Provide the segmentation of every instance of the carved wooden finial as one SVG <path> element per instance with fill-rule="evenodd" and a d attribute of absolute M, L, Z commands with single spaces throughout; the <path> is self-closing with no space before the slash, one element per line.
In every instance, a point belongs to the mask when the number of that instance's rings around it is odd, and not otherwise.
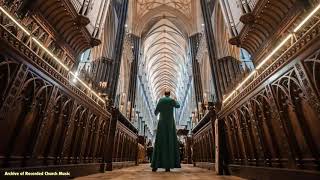
<path fill-rule="evenodd" d="M 243 14 L 240 18 L 240 21 L 244 24 L 253 24 L 255 20 L 255 18 L 254 14 L 250 12 L 251 13 L 247 13 Z"/>
<path fill-rule="evenodd" d="M 101 40 L 96 38 L 91 38 L 91 42 L 90 42 L 92 47 L 97 46 L 101 44 Z"/>
<path fill-rule="evenodd" d="M 230 43 L 228 44 L 235 45 L 238 47 L 239 47 L 241 43 L 239 37 L 237 36 L 230 38 L 228 42 Z"/>
<path fill-rule="evenodd" d="M 75 18 L 75 22 L 78 26 L 83 27 L 87 26 L 90 22 L 89 18 L 85 16 L 81 15 L 78 15 L 76 19 Z"/>

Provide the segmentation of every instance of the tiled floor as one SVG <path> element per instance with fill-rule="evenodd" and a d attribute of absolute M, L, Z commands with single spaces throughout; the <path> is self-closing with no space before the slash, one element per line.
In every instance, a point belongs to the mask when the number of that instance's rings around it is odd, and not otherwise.
<path fill-rule="evenodd" d="M 164 172 L 164 169 L 160 169 L 156 172 L 152 172 L 149 164 L 140 164 L 142 165 L 132 167 L 114 170 L 111 172 L 102 173 L 76 178 L 76 180 L 95 180 L 102 179 L 125 180 L 131 180 L 135 179 L 140 180 L 210 180 L 243 180 L 242 178 L 231 176 L 217 176 L 214 171 L 210 171 L 208 170 L 195 167 L 192 165 L 183 165 L 181 169 L 174 169 L 169 172 Z"/>

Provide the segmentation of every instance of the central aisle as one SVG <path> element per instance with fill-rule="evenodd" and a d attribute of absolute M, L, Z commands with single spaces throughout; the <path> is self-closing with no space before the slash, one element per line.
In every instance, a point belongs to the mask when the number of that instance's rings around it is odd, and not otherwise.
<path fill-rule="evenodd" d="M 152 172 L 149 164 L 142 164 L 137 166 L 114 170 L 110 172 L 95 174 L 87 176 L 76 178 L 76 180 L 94 180 L 103 179 L 126 180 L 135 180 L 133 179 L 142 180 L 198 180 L 243 180 L 242 178 L 231 176 L 217 176 L 214 171 L 210 171 L 205 169 L 198 168 L 191 165 L 182 164 L 182 169 L 174 169 L 169 172 L 164 172 L 164 169 L 160 169 L 156 172 Z"/>

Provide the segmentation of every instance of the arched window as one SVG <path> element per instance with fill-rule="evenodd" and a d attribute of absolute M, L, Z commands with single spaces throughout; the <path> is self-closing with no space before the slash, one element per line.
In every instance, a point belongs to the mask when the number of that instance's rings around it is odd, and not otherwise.
<path fill-rule="evenodd" d="M 254 68 L 255 69 L 254 65 L 252 61 L 251 56 L 245 49 L 241 48 L 240 49 L 240 59 L 242 63 L 242 67 L 244 68 L 248 68 L 251 72 Z"/>
<path fill-rule="evenodd" d="M 77 69 L 78 72 L 84 69 L 85 70 L 91 70 L 91 61 L 92 61 L 90 57 L 91 53 L 91 49 L 89 49 L 87 50 L 80 55 L 79 65 Z"/>

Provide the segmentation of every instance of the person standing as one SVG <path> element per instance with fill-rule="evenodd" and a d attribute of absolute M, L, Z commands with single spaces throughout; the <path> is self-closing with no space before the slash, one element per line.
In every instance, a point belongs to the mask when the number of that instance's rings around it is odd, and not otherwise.
<path fill-rule="evenodd" d="M 184 145 L 180 140 L 179 145 L 180 158 L 180 162 L 182 162 L 184 158 Z"/>
<path fill-rule="evenodd" d="M 152 143 L 149 141 L 147 148 L 147 151 L 148 161 L 151 163 L 153 151 Z"/>
<path fill-rule="evenodd" d="M 153 173 L 159 168 L 165 168 L 167 172 L 174 168 L 181 168 L 178 142 L 174 117 L 174 108 L 181 108 L 178 102 L 170 97 L 170 91 L 165 91 L 165 97 L 161 98 L 158 103 L 156 107 L 155 113 L 156 117 L 160 112 L 160 116 L 157 129 L 155 142 L 154 149 L 152 157 L 151 165 Z"/>

